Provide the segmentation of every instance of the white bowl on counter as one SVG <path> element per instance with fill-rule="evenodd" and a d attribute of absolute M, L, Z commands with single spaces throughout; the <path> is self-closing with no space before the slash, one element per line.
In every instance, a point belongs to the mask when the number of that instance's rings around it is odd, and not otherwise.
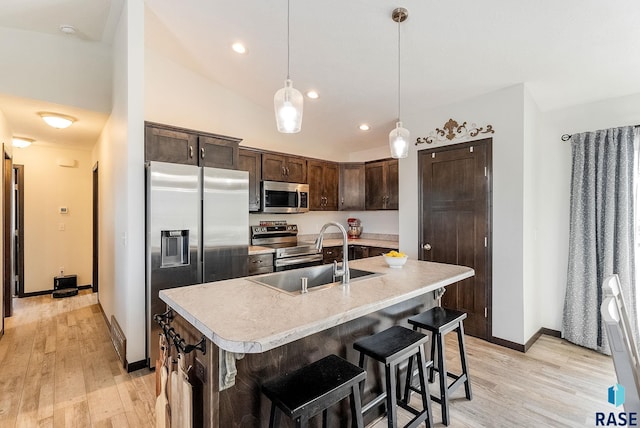
<path fill-rule="evenodd" d="M 386 255 L 383 254 L 383 257 L 387 264 L 392 268 L 402 268 L 402 267 L 406 262 L 408 260 L 408 256 L 400 257 L 390 257 Z"/>

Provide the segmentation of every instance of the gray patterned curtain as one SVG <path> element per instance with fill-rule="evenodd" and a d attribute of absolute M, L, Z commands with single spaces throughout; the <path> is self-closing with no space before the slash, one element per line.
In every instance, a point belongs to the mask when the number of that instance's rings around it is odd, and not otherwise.
<path fill-rule="evenodd" d="M 602 286 L 603 277 L 616 272 L 620 278 L 623 294 L 633 327 L 637 326 L 635 275 L 634 200 L 634 127 L 624 127 L 572 135 L 571 139 L 572 149 L 572 169 L 570 211 L 570 229 L 568 274 L 563 319 L 564 338 L 576 344 L 607 354 L 611 354 L 600 313 L 600 306 L 603 299 Z M 633 334 L 637 337 L 637 327 Z"/>

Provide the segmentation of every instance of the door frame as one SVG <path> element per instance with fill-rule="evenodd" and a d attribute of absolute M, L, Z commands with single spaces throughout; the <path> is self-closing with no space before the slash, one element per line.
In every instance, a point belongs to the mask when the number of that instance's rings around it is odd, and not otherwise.
<path fill-rule="evenodd" d="M 98 292 L 99 278 L 99 192 L 99 186 L 98 163 L 97 161 L 92 170 L 92 247 L 92 292 Z"/>
<path fill-rule="evenodd" d="M 485 261 L 486 265 L 486 277 L 485 302 L 487 310 L 486 323 L 486 335 L 483 339 L 493 343 L 492 316 L 492 235 L 493 231 L 492 224 L 493 178 L 492 169 L 493 162 L 492 155 L 493 138 L 484 138 L 482 139 L 447 145 L 437 147 L 418 151 L 418 208 L 419 212 L 418 219 L 419 236 L 418 249 L 419 258 L 423 260 L 423 243 L 424 230 L 422 210 L 424 192 L 422 182 L 424 167 L 420 157 L 433 153 L 462 149 L 473 146 L 486 145 L 486 164 L 487 189 L 486 196 L 487 200 L 486 207 L 486 214 L 487 222 L 486 226 L 487 234 L 487 249 Z"/>
<path fill-rule="evenodd" d="M 15 265 L 16 269 L 15 273 L 17 277 L 16 286 L 16 295 L 19 297 L 25 297 L 24 288 L 24 165 L 14 164 L 13 168 L 15 180 L 14 183 L 16 186 L 14 196 L 14 208 L 17 236 L 16 235 L 17 244 L 17 248 L 14 248 Z"/>
<path fill-rule="evenodd" d="M 11 156 L 3 149 L 4 154 L 3 159 L 3 172 L 2 176 L 3 182 L 3 208 L 2 212 L 3 254 L 3 275 L 4 317 L 11 317 L 13 314 L 12 304 L 14 279 L 13 270 L 14 257 L 13 253 L 14 231 L 12 217 L 13 219 L 13 169 Z"/>

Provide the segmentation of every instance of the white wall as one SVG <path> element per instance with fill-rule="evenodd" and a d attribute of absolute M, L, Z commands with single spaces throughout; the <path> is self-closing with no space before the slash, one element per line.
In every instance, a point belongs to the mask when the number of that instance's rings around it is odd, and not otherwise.
<path fill-rule="evenodd" d="M 110 111 L 111 103 L 111 52 L 109 46 L 94 42 L 87 42 L 75 37 L 63 37 L 2 27 L 0 31 L 0 58 L 12 60 L 4 60 L 0 69 L 0 92 L 17 96 L 47 101 L 106 113 Z"/>
<path fill-rule="evenodd" d="M 99 300 L 107 317 L 115 316 L 127 339 L 127 359 L 130 363 L 144 360 L 146 356 L 145 345 L 144 214 L 144 101 L 144 43 L 144 6 L 142 2 L 127 2 L 117 27 L 113 48 L 114 63 L 113 110 L 93 153 L 94 159 L 99 162 L 100 236 Z"/>
<path fill-rule="evenodd" d="M 538 210 L 542 201 L 538 201 L 538 177 L 541 164 L 538 154 L 539 142 L 541 138 L 541 128 L 540 111 L 535 101 L 525 86 L 524 91 L 524 159 L 523 177 L 524 181 L 523 204 L 523 236 L 524 240 L 523 269 L 523 292 L 524 334 L 523 341 L 528 341 L 542 326 L 540 317 L 541 301 L 539 281 L 539 263 L 537 257 L 536 239 L 538 223 Z"/>
<path fill-rule="evenodd" d="M 437 127 L 441 128 L 450 117 L 460 122 L 475 123 L 480 126 L 490 124 L 494 126 L 493 143 L 493 264 L 492 268 L 493 280 L 493 335 L 519 344 L 524 344 L 523 297 L 523 190 L 524 186 L 523 173 L 523 141 L 524 85 L 517 85 L 462 102 L 430 110 L 413 106 L 403 120 L 414 138 L 427 135 Z M 400 160 L 400 204 L 399 217 L 400 247 L 412 257 L 417 257 L 419 241 L 418 220 L 418 191 L 417 150 L 431 148 L 424 144 L 417 147 L 411 145 L 408 158 Z M 437 143 L 430 146 L 435 148 L 443 143 Z"/>
<path fill-rule="evenodd" d="M 538 198 L 537 249 L 540 295 L 544 304 L 540 305 L 540 318 L 542 326 L 561 331 L 567 271 L 569 232 L 569 208 L 571 165 L 571 143 L 559 140 L 563 133 L 577 133 L 615 127 L 640 124 L 640 93 L 542 113 L 541 137 L 538 142 Z"/>
<path fill-rule="evenodd" d="M 24 165 L 24 292 L 29 293 L 53 289 L 53 277 L 59 275 L 62 266 L 65 274 L 77 274 L 78 285 L 90 285 L 92 281 L 92 168 L 90 152 L 85 150 L 75 150 L 34 144 L 27 148 L 14 150 L 13 163 Z M 58 165 L 58 160 L 74 160 L 74 167 L 63 167 Z M 59 214 L 60 207 L 67 207 L 68 214 Z M 62 224 L 65 230 L 59 230 Z"/>

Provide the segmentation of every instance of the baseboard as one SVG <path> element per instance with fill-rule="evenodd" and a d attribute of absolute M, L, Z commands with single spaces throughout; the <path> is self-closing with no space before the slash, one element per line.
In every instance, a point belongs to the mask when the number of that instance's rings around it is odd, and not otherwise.
<path fill-rule="evenodd" d="M 38 296 L 50 294 L 55 290 L 42 290 L 40 291 L 24 293 L 18 296 L 20 298 Z M 80 290 L 85 289 L 91 289 L 93 285 L 83 285 L 76 287 Z"/>
<path fill-rule="evenodd" d="M 131 372 L 139 370 L 147 367 L 147 361 L 145 360 L 140 360 L 140 361 L 129 363 L 127 363 L 127 372 Z"/>
<path fill-rule="evenodd" d="M 515 350 L 521 352 L 525 353 L 525 345 L 519 344 L 518 343 L 499 338 L 495 337 L 491 337 L 490 342 L 501 346 Z"/>
<path fill-rule="evenodd" d="M 562 333 L 560 331 L 546 328 L 541 328 L 542 334 L 543 334 L 554 337 L 560 338 L 562 337 Z"/>
<path fill-rule="evenodd" d="M 518 343 L 495 337 L 491 338 L 490 342 L 502 346 L 521 352 L 526 353 L 535 342 L 539 339 L 541 335 L 545 335 L 561 338 L 561 332 L 556 330 L 545 328 L 541 328 L 523 345 Z"/>

